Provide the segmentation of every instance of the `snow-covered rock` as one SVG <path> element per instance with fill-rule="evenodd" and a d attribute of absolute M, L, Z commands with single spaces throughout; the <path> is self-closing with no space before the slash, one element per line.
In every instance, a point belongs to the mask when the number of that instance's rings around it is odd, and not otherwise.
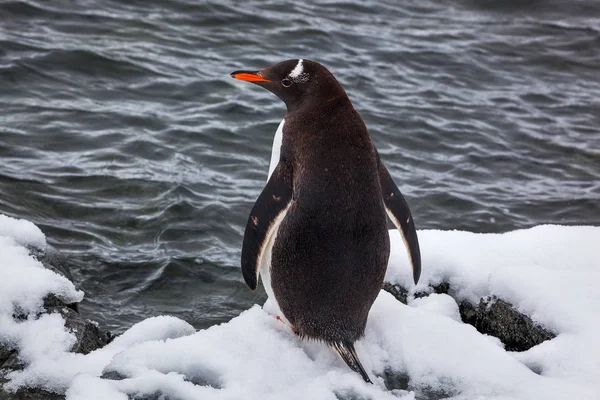
<path fill-rule="evenodd" d="M 599 252 L 600 228 L 545 226 L 502 234 L 476 234 L 454 231 L 419 231 L 423 260 L 423 275 L 417 288 L 410 285 L 410 268 L 398 233 L 391 231 L 393 247 L 387 279 L 393 284 L 409 287 L 406 306 L 383 290 L 370 312 L 365 338 L 356 344 L 357 352 L 376 383 L 370 386 L 346 367 L 336 354 L 320 343 L 301 341 L 288 327 L 257 305 L 227 323 L 199 331 L 177 318 L 164 316 L 141 321 L 107 345 L 84 355 L 70 352 L 74 339 L 60 314 L 46 314 L 16 322 L 12 317 L 16 307 L 37 316 L 48 293 L 76 302 L 83 296 L 67 279 L 44 269 L 25 249 L 31 242 L 24 234 L 16 241 L 11 230 L 0 230 L 0 343 L 18 349 L 26 368 L 8 374 L 7 390 L 34 386 L 66 395 L 67 400 L 150 398 L 181 399 L 328 399 L 349 398 L 388 399 L 443 398 L 464 399 L 600 399 L 600 348 L 597 338 L 600 327 L 600 292 L 594 289 L 600 278 Z M 530 316 L 534 322 L 556 333 L 557 337 L 521 353 L 506 351 L 498 339 L 482 334 L 460 320 L 456 299 L 476 303 L 487 296 L 496 296 L 511 303 L 519 312 Z M 451 296 L 441 293 L 418 299 L 413 294 L 444 282 L 448 283 Z"/>
<path fill-rule="evenodd" d="M 46 244 L 44 235 L 36 226 L 29 222 L 0 215 L 0 288 L 0 388 L 7 377 L 55 351 L 63 345 L 73 352 L 85 354 L 104 346 L 111 338 L 109 333 L 100 331 L 97 325 L 85 319 L 78 313 L 77 302 L 81 300 L 83 293 L 75 289 L 70 281 L 71 276 L 65 257 Z M 22 390 L 15 396 L 19 398 L 48 399 L 49 393 L 37 390 Z"/>

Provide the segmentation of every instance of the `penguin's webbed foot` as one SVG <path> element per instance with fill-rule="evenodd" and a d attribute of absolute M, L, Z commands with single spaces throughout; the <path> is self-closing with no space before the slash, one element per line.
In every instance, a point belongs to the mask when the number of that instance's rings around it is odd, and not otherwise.
<path fill-rule="evenodd" d="M 292 331 L 296 334 L 298 334 L 298 333 L 295 327 L 291 325 L 286 323 L 286 322 L 278 315 L 274 317 L 279 321 L 289 326 Z"/>

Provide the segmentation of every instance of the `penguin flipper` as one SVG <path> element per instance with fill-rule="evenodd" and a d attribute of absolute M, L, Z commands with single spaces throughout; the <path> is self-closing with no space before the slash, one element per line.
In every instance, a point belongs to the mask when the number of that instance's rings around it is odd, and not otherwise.
<path fill-rule="evenodd" d="M 372 383 L 366 371 L 360 362 L 353 344 L 347 341 L 341 341 L 339 342 L 335 342 L 331 345 L 345 362 L 349 368 L 356 372 L 358 372 L 367 383 Z"/>
<path fill-rule="evenodd" d="M 286 213 L 291 202 L 293 190 L 292 181 L 292 169 L 283 159 L 277 166 L 270 177 L 265 187 L 252 208 L 245 230 L 242 247 L 241 258 L 242 273 L 245 281 L 251 290 L 255 290 L 258 284 L 260 262 L 267 247 L 271 241 L 271 237 L 277 230 Z"/>
<path fill-rule="evenodd" d="M 414 284 L 418 282 L 421 272 L 421 262 L 420 249 L 416 229 L 408 204 L 390 175 L 386 168 L 378 156 L 378 169 L 381 189 L 386 210 L 389 217 L 401 234 L 412 265 Z"/>

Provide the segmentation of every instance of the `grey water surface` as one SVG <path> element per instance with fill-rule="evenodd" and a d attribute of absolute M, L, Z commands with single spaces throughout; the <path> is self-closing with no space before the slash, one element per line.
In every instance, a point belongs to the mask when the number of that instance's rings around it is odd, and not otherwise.
<path fill-rule="evenodd" d="M 33 221 L 46 233 L 48 242 L 70 257 L 76 282 L 86 293 L 82 312 L 117 333 L 148 316 L 173 314 L 200 328 L 223 322 L 265 299 L 264 291 L 250 292 L 241 279 L 239 260 L 243 229 L 252 204 L 264 185 L 274 132 L 285 111 L 283 103 L 263 89 L 228 77 L 234 69 L 260 69 L 284 59 L 304 57 L 322 62 L 337 76 L 365 121 L 386 165 L 409 201 L 418 229 L 458 229 L 479 232 L 501 232 L 543 224 L 600 224 L 600 2 L 593 0 L 455 0 L 370 1 L 76 0 L 32 1 L 0 0 L 0 213 Z"/>

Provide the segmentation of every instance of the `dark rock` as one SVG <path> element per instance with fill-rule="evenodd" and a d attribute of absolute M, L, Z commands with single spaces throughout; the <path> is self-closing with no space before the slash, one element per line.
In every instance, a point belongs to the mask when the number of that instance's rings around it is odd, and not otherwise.
<path fill-rule="evenodd" d="M 410 379 L 407 373 L 394 371 L 390 369 L 385 369 L 382 377 L 384 381 L 385 387 L 390 391 L 395 389 L 404 390 L 409 390 L 409 381 Z"/>
<path fill-rule="evenodd" d="M 383 378 L 385 386 L 389 391 L 396 390 L 415 391 L 415 400 L 440 400 L 456 396 L 460 394 L 451 383 L 448 384 L 446 389 L 442 390 L 438 387 L 416 387 L 411 384 L 409 375 L 405 372 L 400 372 L 386 369 L 381 377 Z"/>
<path fill-rule="evenodd" d="M 44 251 L 37 248 L 30 247 L 29 250 L 30 254 L 43 264 L 44 267 L 68 279 L 73 283 L 73 277 L 70 270 L 68 260 L 64 255 L 54 248 L 48 245 Z M 51 294 L 44 299 L 45 308 L 53 306 L 55 302 L 60 302 L 60 305 L 66 304 L 52 294 Z M 78 307 L 77 303 L 67 304 L 68 306 L 78 312 Z M 49 304 L 46 306 L 47 301 Z"/>
<path fill-rule="evenodd" d="M 458 304 L 459 308 L 459 311 L 462 321 L 473 326 L 476 326 L 477 322 L 478 309 L 473 305 L 467 301 L 463 300 Z"/>
<path fill-rule="evenodd" d="M 78 312 L 78 303 L 72 303 L 68 304 L 59 298 L 55 294 L 50 293 L 43 299 L 44 303 L 43 306 L 47 311 L 51 309 L 58 308 L 66 307 L 71 309 L 76 312 Z"/>
<path fill-rule="evenodd" d="M 408 290 L 398 284 L 393 284 L 389 282 L 384 282 L 382 289 L 388 292 L 393 295 L 396 299 L 404 304 L 407 304 Z M 414 295 L 415 298 L 420 298 L 427 297 L 430 293 L 444 294 L 448 294 L 449 290 L 449 284 L 446 282 L 442 282 L 441 284 L 435 285 L 429 287 L 428 290 L 416 292 Z"/>
<path fill-rule="evenodd" d="M 456 397 L 460 395 L 460 391 L 456 389 L 455 385 L 450 382 L 443 382 L 443 383 L 434 387 L 423 387 L 411 388 L 408 390 L 413 390 L 415 393 L 415 400 L 442 400 L 451 398 Z"/>
<path fill-rule="evenodd" d="M 478 307 L 475 327 L 479 332 L 497 337 L 503 342 L 507 351 L 525 351 L 547 340 L 553 339 L 556 335 L 550 332 L 532 321 L 530 317 L 519 312 L 513 308 L 512 304 L 497 298 L 481 299 Z"/>
<path fill-rule="evenodd" d="M 10 370 L 0 369 L 0 400 L 64 400 L 66 396 L 58 394 L 35 388 L 20 389 L 15 392 L 9 392 L 2 390 L 3 385 L 9 381 L 5 376 Z"/>
<path fill-rule="evenodd" d="M 442 282 L 439 284 L 431 286 L 433 290 L 434 293 L 439 294 L 448 294 L 450 290 L 450 286 L 449 283 L 445 282 Z"/>
<path fill-rule="evenodd" d="M 87 354 L 108 344 L 110 340 L 111 336 L 109 332 L 101 332 L 97 325 L 81 317 L 79 313 L 66 306 L 46 308 L 48 313 L 60 313 L 65 320 L 65 327 L 76 336 L 76 341 L 71 351 L 76 353 Z"/>
<path fill-rule="evenodd" d="M 5 362 L 10 358 L 12 354 L 16 352 L 16 350 L 11 349 L 0 346 L 0 368 L 2 368 Z"/>
<path fill-rule="evenodd" d="M 157 391 L 156 393 L 150 394 L 145 394 L 141 395 L 139 394 L 132 396 L 133 395 L 128 396 L 128 399 L 133 400 L 177 400 L 177 398 L 170 397 L 165 395 L 162 391 Z"/>
<path fill-rule="evenodd" d="M 73 283 L 73 277 L 70 270 L 67 258 L 61 253 L 59 251 L 48 245 L 47 245 L 45 250 L 41 250 L 37 248 L 31 247 L 27 248 L 32 256 L 33 256 L 44 265 L 44 267 L 57 273 L 65 277 Z"/>
<path fill-rule="evenodd" d="M 429 286 L 429 290 L 416 292 L 414 295 L 415 298 L 421 298 L 429 296 L 431 293 L 442 294 L 448 294 L 449 292 L 449 284 L 446 282 L 441 282 L 440 284 L 434 285 Z"/>
<path fill-rule="evenodd" d="M 64 400 L 66 396 L 35 388 L 28 388 L 26 389 L 20 389 L 15 392 L 7 392 L 0 390 L 0 400 Z M 0 377 L 0 389 L 5 381 L 4 379 Z"/>
<path fill-rule="evenodd" d="M 4 362 L 2 365 L 2 369 L 8 372 L 8 371 L 19 370 L 23 369 L 25 366 L 24 362 L 18 357 L 18 355 L 17 351 L 13 351 L 10 355 Z"/>
<path fill-rule="evenodd" d="M 222 385 L 217 381 L 216 377 L 211 378 L 204 376 L 187 376 L 183 379 L 194 384 L 194 385 L 203 386 L 210 386 L 216 389 L 221 389 Z"/>
<path fill-rule="evenodd" d="M 360 395 L 360 394 L 353 390 L 345 389 L 347 390 L 337 390 L 334 392 L 334 396 L 335 394 L 337 400 L 372 400 L 371 398 Z"/>
<path fill-rule="evenodd" d="M 80 316 L 77 303 L 67 303 L 52 293 L 44 298 L 44 307 L 47 313 L 59 312 L 65 320 L 65 326 L 76 336 L 77 340 L 72 350 L 73 352 L 85 354 L 102 347 L 109 343 L 112 339 L 112 335 L 108 332 L 100 331 L 98 327 L 90 321 L 85 319 Z M 31 254 L 47 268 L 63 276 L 73 282 L 73 279 L 67 258 L 61 253 L 48 245 L 44 251 L 34 248 L 29 249 Z"/>
<path fill-rule="evenodd" d="M 103 371 L 103 372 L 101 376 L 102 379 L 113 380 L 122 380 L 127 378 L 127 377 L 114 370 L 111 370 L 107 371 Z"/>
<path fill-rule="evenodd" d="M 397 300 L 404 304 L 407 304 L 408 291 L 404 288 L 401 286 L 397 284 L 392 284 L 388 282 L 384 282 L 382 289 L 386 291 L 393 295 Z"/>
<path fill-rule="evenodd" d="M 217 384 L 216 379 L 209 379 L 204 376 L 185 376 L 184 379 L 185 381 L 193 383 L 194 385 L 203 386 L 210 386 L 217 389 L 221 389 L 222 387 L 218 382 Z M 112 370 L 104 370 L 101 376 L 102 379 L 113 380 L 121 380 L 129 378 L 119 372 Z"/>
<path fill-rule="evenodd" d="M 517 311 L 510 303 L 498 298 L 481 298 L 479 304 L 474 305 L 465 300 L 457 301 L 462 321 L 473 326 L 481 333 L 497 337 L 502 341 L 507 351 L 525 351 L 547 340 L 553 339 L 556 335 L 532 321 L 530 317 Z M 427 290 L 415 293 L 414 298 L 425 297 L 432 293 L 453 295 L 449 283 L 443 282 L 437 285 L 430 286 Z M 404 304 L 407 304 L 408 291 L 399 285 L 385 282 L 383 288 Z"/>

